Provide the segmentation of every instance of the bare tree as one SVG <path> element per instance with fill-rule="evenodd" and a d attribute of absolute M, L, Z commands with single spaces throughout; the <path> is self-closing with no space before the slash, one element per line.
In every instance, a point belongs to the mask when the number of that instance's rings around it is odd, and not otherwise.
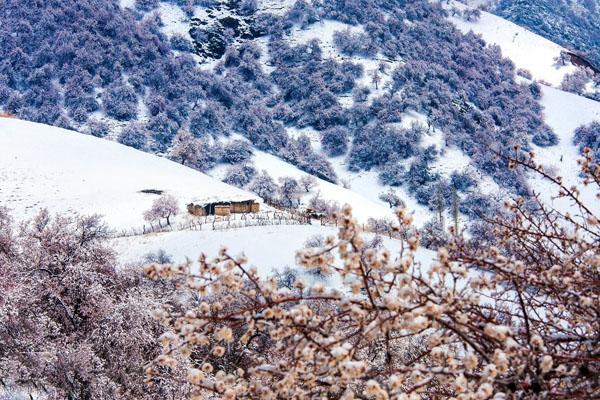
<path fill-rule="evenodd" d="M 178 203 L 175 197 L 167 194 L 163 194 L 153 202 L 152 207 L 144 213 L 144 218 L 150 222 L 155 221 L 159 221 L 162 219 L 166 219 L 167 225 L 171 227 L 171 218 L 179 213 L 179 208 Z"/>
<path fill-rule="evenodd" d="M 196 138 L 195 138 L 187 131 L 182 130 L 177 133 L 174 139 L 173 147 L 171 149 L 168 157 L 184 165 L 193 165 L 197 163 L 199 159 L 199 155 L 200 147 Z"/>
<path fill-rule="evenodd" d="M 311 175 L 305 175 L 299 179 L 299 183 L 302 188 L 308 193 L 317 185 L 317 181 L 315 177 Z"/>

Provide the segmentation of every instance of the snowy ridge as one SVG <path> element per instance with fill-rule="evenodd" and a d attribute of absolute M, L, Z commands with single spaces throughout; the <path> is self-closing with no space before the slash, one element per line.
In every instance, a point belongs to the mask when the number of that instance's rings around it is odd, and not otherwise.
<path fill-rule="evenodd" d="M 185 212 L 185 204 L 192 201 L 199 202 L 215 200 L 237 200 L 260 199 L 256 195 L 228 185 L 197 171 L 168 160 L 110 141 L 59 128 L 13 119 L 0 118 L 0 205 L 12 208 L 14 218 L 31 217 L 41 208 L 46 207 L 52 212 L 76 212 L 82 214 L 101 214 L 112 228 L 127 228 L 140 226 L 144 223 L 142 214 L 158 196 L 141 190 L 158 190 L 175 196 Z"/>

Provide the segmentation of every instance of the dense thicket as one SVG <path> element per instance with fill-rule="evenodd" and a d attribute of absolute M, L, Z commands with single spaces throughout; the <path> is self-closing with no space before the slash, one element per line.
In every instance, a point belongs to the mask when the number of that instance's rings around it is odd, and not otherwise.
<path fill-rule="evenodd" d="M 282 124 L 274 118 L 273 104 L 268 103 L 273 85 L 259 64 L 260 50 L 251 43 L 236 49 L 230 48 L 223 60 L 223 65 L 214 72 L 201 71 L 187 50 L 186 44 L 176 37 L 170 41 L 160 30 L 162 22 L 157 14 L 139 12 L 154 8 L 156 2 L 140 1 L 134 10 L 120 8 L 118 1 L 83 0 L 75 3 L 60 0 L 25 2 L 10 0 L 3 3 L 0 13 L 0 107 L 22 118 L 60 126 L 77 127 L 86 124 L 93 112 L 101 111 L 118 121 L 144 121 L 120 133 L 120 141 L 133 147 L 161 153 L 169 148 L 178 130 L 185 128 L 197 137 L 229 135 L 232 130 L 243 134 L 260 150 L 283 154 L 288 145 L 288 137 Z M 286 158 L 301 167 L 313 165 L 315 160 L 326 169 L 318 174 L 328 180 L 336 180 L 335 175 L 325 160 L 310 150 L 308 160 L 292 157 Z"/>
<path fill-rule="evenodd" d="M 51 217 L 47 211 L 43 211 L 30 221 L 12 221 L 5 208 L 0 207 L 0 383 L 0 398 L 20 398 L 29 392 L 31 398 L 84 400 L 88 399 L 109 400 L 171 398 L 181 398 L 186 392 L 186 386 L 176 385 L 169 388 L 150 387 L 145 384 L 143 376 L 144 364 L 159 353 L 159 346 L 154 340 L 164 331 L 153 319 L 152 309 L 174 299 L 176 295 L 173 285 L 162 282 L 151 283 L 144 279 L 138 268 L 117 267 L 116 255 L 108 246 L 109 232 L 99 217 Z M 3 397 L 11 389 L 16 391 L 15 396 Z"/>
<path fill-rule="evenodd" d="M 356 125 L 355 143 L 350 155 L 362 153 L 361 157 L 350 158 L 352 167 L 367 169 L 378 163 L 384 164 L 398 161 L 389 159 L 389 147 L 372 146 L 370 141 L 365 141 L 365 132 L 371 129 L 369 125 L 400 121 L 402 112 L 416 110 L 428 116 L 428 124 L 444 130 L 446 145 L 455 145 L 471 156 L 480 168 L 493 176 L 501 184 L 524 192 L 525 184 L 517 177 L 499 167 L 490 156 L 489 147 L 497 147 L 501 150 L 515 144 L 527 145 L 531 140 L 541 145 L 556 145 L 556 136 L 543 122 L 541 108 L 530 86 L 517 84 L 514 79 L 515 71 L 513 63 L 503 58 L 498 47 L 488 46 L 478 37 L 472 34 L 462 35 L 444 18 L 446 12 L 437 4 L 426 2 L 368 2 L 364 1 L 338 2 L 321 3 L 326 17 L 335 18 L 352 24 L 361 23 L 367 35 L 351 35 L 351 40 L 367 41 L 362 47 L 374 47 L 387 59 L 400 61 L 398 68 L 389 72 L 392 82 L 385 96 L 374 101 L 369 109 L 358 103 L 350 112 Z M 406 145 L 398 144 L 392 147 L 399 159 L 409 156 Z M 388 141 L 389 135 L 376 134 L 378 141 Z"/>

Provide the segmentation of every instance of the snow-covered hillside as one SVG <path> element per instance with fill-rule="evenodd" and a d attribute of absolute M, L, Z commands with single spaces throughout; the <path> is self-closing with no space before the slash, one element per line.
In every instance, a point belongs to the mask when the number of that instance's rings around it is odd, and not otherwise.
<path fill-rule="evenodd" d="M 214 199 L 231 200 L 258 199 L 255 195 L 225 184 L 204 174 L 168 160 L 113 142 L 50 126 L 13 119 L 0 118 L 0 204 L 12 209 L 14 217 L 29 217 L 45 206 L 52 212 L 76 212 L 82 214 L 102 214 L 111 228 L 123 228 L 138 227 L 144 223 L 142 215 L 151 205 L 158 195 L 142 193 L 143 190 L 158 190 L 175 196 L 184 210 L 187 203 Z"/>
<path fill-rule="evenodd" d="M 518 68 L 528 70 L 536 80 L 541 80 L 557 88 L 565 75 L 573 72 L 578 68 L 572 65 L 557 68 L 555 60 L 564 48 L 526 29 L 498 16 L 485 12 L 481 12 L 481 17 L 476 21 L 466 21 L 459 15 L 451 16 L 450 20 L 461 30 L 465 33 L 471 31 L 480 35 L 489 44 L 495 44 L 500 47 L 504 56 L 510 58 Z M 457 1 L 452 1 L 451 6 L 463 11 L 467 6 Z"/>
<path fill-rule="evenodd" d="M 574 131 L 579 127 L 595 121 L 600 121 L 600 103 L 577 95 L 545 86 L 543 90 L 542 104 L 545 108 L 545 117 L 547 122 L 559 136 L 559 145 L 536 149 L 537 160 L 547 167 L 557 175 L 562 177 L 566 186 L 577 185 L 582 192 L 581 197 L 593 212 L 600 213 L 600 202 L 595 198 L 596 190 L 592 185 L 585 188 L 579 175 L 580 171 L 577 161 L 580 157 L 579 147 L 573 144 Z M 535 178 L 531 184 L 535 192 L 540 193 L 547 202 L 560 209 L 575 212 L 579 211 L 571 208 L 570 203 L 564 199 L 556 200 L 552 197 L 557 195 L 557 190 L 549 182 Z"/>

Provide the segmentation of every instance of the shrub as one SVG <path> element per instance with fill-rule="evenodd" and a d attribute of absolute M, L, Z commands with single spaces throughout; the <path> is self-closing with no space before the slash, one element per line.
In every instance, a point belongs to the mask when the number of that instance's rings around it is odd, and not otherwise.
<path fill-rule="evenodd" d="M 379 180 L 382 184 L 392 186 L 400 186 L 404 181 L 404 177 L 406 173 L 405 167 L 401 164 L 399 160 L 393 159 L 381 168 L 379 174 Z"/>
<path fill-rule="evenodd" d="M 470 173 L 466 172 L 461 172 L 453 171 L 450 176 L 451 184 L 456 190 L 461 192 L 465 192 L 476 186 L 477 182 L 475 178 Z"/>
<path fill-rule="evenodd" d="M 88 130 L 90 135 L 98 137 L 104 137 L 110 133 L 110 127 L 106 122 L 102 121 L 94 120 L 92 120 L 88 122 Z"/>
<path fill-rule="evenodd" d="M 321 137 L 321 144 L 323 149 L 329 157 L 334 157 L 338 156 L 343 155 L 347 152 L 348 147 L 349 135 L 347 129 L 340 127 L 335 127 L 326 130 L 322 132 Z"/>
<path fill-rule="evenodd" d="M 145 148 L 147 140 L 147 134 L 145 129 L 143 125 L 136 123 L 132 123 L 124 127 L 118 137 L 118 142 L 124 145 L 132 147 L 140 150 Z"/>
<path fill-rule="evenodd" d="M 586 147 L 591 149 L 597 159 L 600 159 L 600 122 L 592 122 L 591 124 L 579 127 L 575 130 L 574 139 L 573 138 L 574 144 L 579 145 L 580 150 L 583 151 Z"/>
<path fill-rule="evenodd" d="M 249 184 L 256 175 L 256 169 L 250 164 L 246 164 L 236 165 L 229 167 L 223 180 L 225 183 L 242 188 Z"/>
<path fill-rule="evenodd" d="M 222 155 L 222 161 L 226 163 L 233 164 L 241 163 L 247 161 L 251 158 L 253 154 L 251 146 L 247 141 L 241 140 L 236 139 L 224 145 Z"/>
<path fill-rule="evenodd" d="M 135 0 L 135 5 L 136 9 L 140 10 L 145 12 L 150 11 L 158 7 L 159 3 L 159 0 Z"/>
<path fill-rule="evenodd" d="M 193 52 L 194 48 L 191 41 L 181 34 L 176 33 L 171 36 L 170 41 L 171 48 L 178 51 L 187 52 Z"/>
<path fill-rule="evenodd" d="M 545 131 L 540 131 L 535 134 L 532 138 L 532 142 L 537 145 L 542 147 L 546 147 L 551 146 L 558 144 L 558 137 L 553 131 L 549 130 L 543 130 Z"/>
<path fill-rule="evenodd" d="M 132 120 L 137 117 L 137 109 L 138 111 L 137 102 L 138 100 L 137 95 L 132 87 L 125 85 L 114 85 L 105 91 L 102 96 L 102 103 L 106 114 L 116 119 L 124 121 Z"/>

